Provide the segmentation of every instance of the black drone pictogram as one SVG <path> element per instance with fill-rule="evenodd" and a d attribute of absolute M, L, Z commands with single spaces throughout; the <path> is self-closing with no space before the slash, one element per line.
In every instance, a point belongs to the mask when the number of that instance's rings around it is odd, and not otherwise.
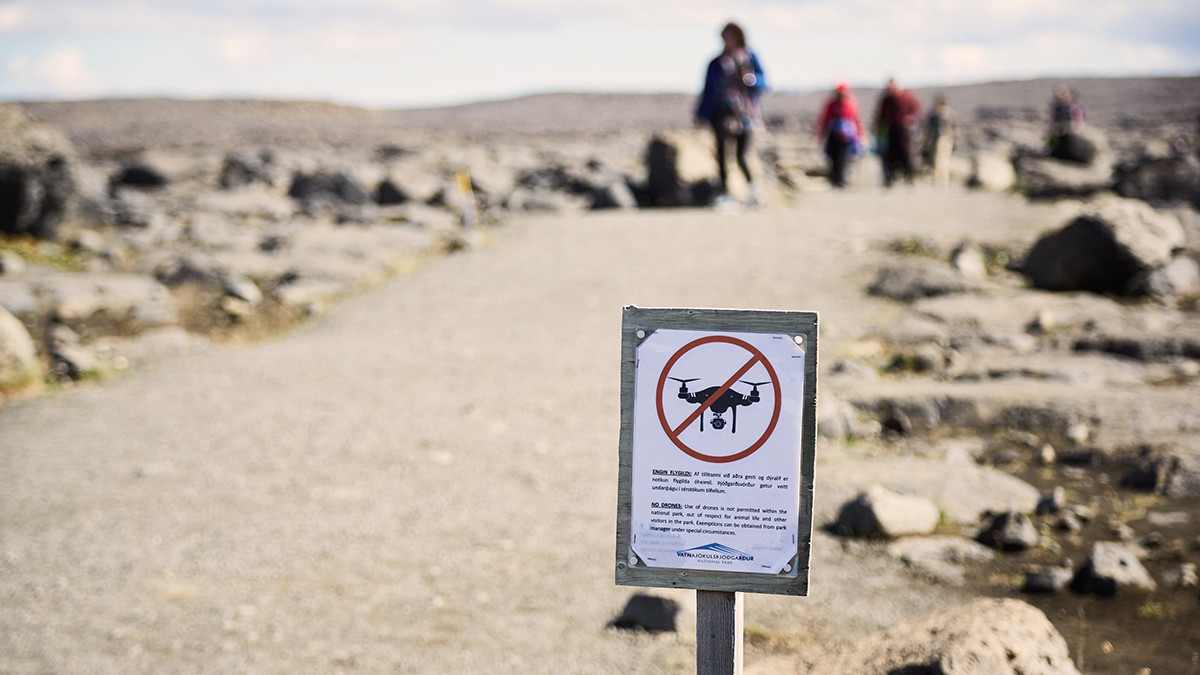
<path fill-rule="evenodd" d="M 737 406 L 749 406 L 760 401 L 758 386 L 769 384 L 771 381 L 761 382 L 739 381 L 752 387 L 750 394 L 744 395 L 731 388 L 723 392 L 707 409 L 713 414 L 710 423 L 715 430 L 722 430 L 727 423 L 722 416 L 727 410 L 732 410 L 732 420 L 731 433 L 736 433 Z M 717 386 L 708 387 L 700 391 L 690 392 L 687 383 L 699 380 L 700 378 L 685 379 L 671 377 L 667 378 L 681 383 L 677 397 L 693 404 L 703 404 L 721 388 Z M 704 431 L 704 417 L 703 412 L 700 416 L 700 431 Z"/>

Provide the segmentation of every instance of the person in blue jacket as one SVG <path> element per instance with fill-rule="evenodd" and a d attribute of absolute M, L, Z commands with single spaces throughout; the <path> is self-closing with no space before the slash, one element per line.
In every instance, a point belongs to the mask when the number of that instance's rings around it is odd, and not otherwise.
<path fill-rule="evenodd" d="M 736 23 L 728 23 L 721 31 L 724 47 L 722 53 L 711 60 L 707 69 L 704 87 L 697 104 L 695 114 L 697 126 L 709 125 L 714 130 L 720 181 L 721 197 L 727 198 L 726 144 L 731 137 L 735 142 L 736 160 L 752 191 L 752 201 L 762 201 L 759 191 L 746 162 L 746 155 L 754 131 L 762 127 L 762 117 L 759 99 L 767 87 L 758 57 L 747 46 L 744 32 Z"/>

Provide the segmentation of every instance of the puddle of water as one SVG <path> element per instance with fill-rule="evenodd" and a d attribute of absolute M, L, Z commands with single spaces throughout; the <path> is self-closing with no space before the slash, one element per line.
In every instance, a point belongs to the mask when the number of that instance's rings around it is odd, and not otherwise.
<path fill-rule="evenodd" d="M 1015 554 L 1000 553 L 992 563 L 973 569 L 969 580 L 984 595 L 1019 598 L 1042 609 L 1066 639 L 1073 659 L 1082 672 L 1097 675 L 1131 675 L 1149 667 L 1151 675 L 1170 674 L 1200 675 L 1200 588 L 1172 588 L 1163 583 L 1164 576 L 1185 562 L 1200 563 L 1200 499 L 1175 499 L 1119 486 L 1120 470 L 1107 467 L 1040 466 L 1032 461 L 997 467 L 1029 482 L 1045 494 L 1060 484 L 1067 492 L 1067 503 L 1090 506 L 1097 514 L 1077 533 L 1054 532 L 1055 515 L 1034 516 L 1044 538 L 1048 532 L 1057 546 L 1044 546 Z M 1096 541 L 1118 541 L 1113 524 L 1126 524 L 1133 533 L 1132 541 L 1151 544 L 1142 563 L 1159 584 L 1155 591 L 1121 589 L 1112 599 L 1080 594 L 1066 589 L 1054 594 L 1028 594 L 1020 592 L 1025 570 L 1032 566 L 1054 566 L 1069 558 L 1077 570 Z"/>

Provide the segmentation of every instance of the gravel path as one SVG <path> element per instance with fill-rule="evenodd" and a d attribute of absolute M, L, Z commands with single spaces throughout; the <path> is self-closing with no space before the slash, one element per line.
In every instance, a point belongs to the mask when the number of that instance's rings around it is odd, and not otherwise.
<path fill-rule="evenodd" d="M 691 672 L 695 666 L 691 591 L 663 592 L 686 605 L 680 633 L 654 637 L 606 629 L 632 591 L 612 584 L 617 457 L 620 310 L 623 304 L 820 310 L 823 352 L 832 353 L 871 322 L 888 320 L 889 304 L 862 295 L 878 239 L 916 234 L 952 242 L 968 234 L 991 239 L 1028 234 L 1057 223 L 1054 211 L 1013 198 L 921 188 L 807 196 L 798 207 L 736 215 L 689 211 L 534 219 L 494 232 L 487 247 L 436 261 L 413 275 L 352 299 L 286 337 L 249 347 L 213 349 L 157 363 L 126 377 L 0 409 L 0 673 L 593 672 Z M 851 636 L 960 599 L 957 590 L 916 585 L 892 561 L 867 559 L 848 544 L 817 534 L 811 598 L 748 597 L 747 625 L 799 648 Z"/>

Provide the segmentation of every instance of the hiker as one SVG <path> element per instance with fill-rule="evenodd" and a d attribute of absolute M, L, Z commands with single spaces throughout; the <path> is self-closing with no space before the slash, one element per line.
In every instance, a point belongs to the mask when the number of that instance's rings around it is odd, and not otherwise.
<path fill-rule="evenodd" d="M 704 87 L 697 104 L 695 114 L 696 126 L 710 125 L 715 136 L 720 183 L 719 203 L 729 202 L 726 162 L 726 146 L 729 139 L 735 140 L 736 161 L 751 188 L 751 203 L 762 203 L 761 188 L 754 180 L 745 160 L 754 132 L 763 126 L 759 99 L 766 87 L 762 68 L 756 55 L 747 48 L 743 30 L 736 23 L 728 23 L 721 31 L 724 47 L 722 52 L 708 63 Z"/>
<path fill-rule="evenodd" d="M 1052 157 L 1082 164 L 1090 164 L 1096 155 L 1094 145 L 1082 138 L 1079 133 L 1085 127 L 1085 115 L 1083 107 L 1078 98 L 1066 85 L 1061 83 L 1055 86 L 1054 97 L 1051 104 L 1051 122 L 1047 142 L 1048 154 Z"/>
<path fill-rule="evenodd" d="M 957 135 L 957 120 L 944 95 L 939 95 L 935 100 L 933 108 L 925 119 L 922 150 L 923 165 L 932 172 L 934 184 L 943 187 L 948 186 L 950 177 L 950 162 Z"/>
<path fill-rule="evenodd" d="M 1069 88 L 1064 84 L 1058 84 L 1055 88 L 1054 96 L 1051 106 L 1051 121 L 1050 136 L 1059 137 L 1068 133 L 1081 130 L 1086 122 L 1083 108 Z"/>
<path fill-rule="evenodd" d="M 826 102 L 815 129 L 816 135 L 821 143 L 829 162 L 829 179 L 833 187 L 841 188 L 846 186 L 846 169 L 849 158 L 861 151 L 863 142 L 866 135 L 859 114 L 859 107 L 856 99 L 851 92 L 851 87 L 847 81 L 838 81 L 833 93 Z"/>
<path fill-rule="evenodd" d="M 898 86 L 894 78 L 890 78 L 879 104 L 875 118 L 877 145 L 882 160 L 884 185 L 890 188 L 898 173 L 902 174 L 907 182 L 912 183 L 914 175 L 912 151 L 912 137 L 920 115 L 920 104 L 911 92 Z"/>

